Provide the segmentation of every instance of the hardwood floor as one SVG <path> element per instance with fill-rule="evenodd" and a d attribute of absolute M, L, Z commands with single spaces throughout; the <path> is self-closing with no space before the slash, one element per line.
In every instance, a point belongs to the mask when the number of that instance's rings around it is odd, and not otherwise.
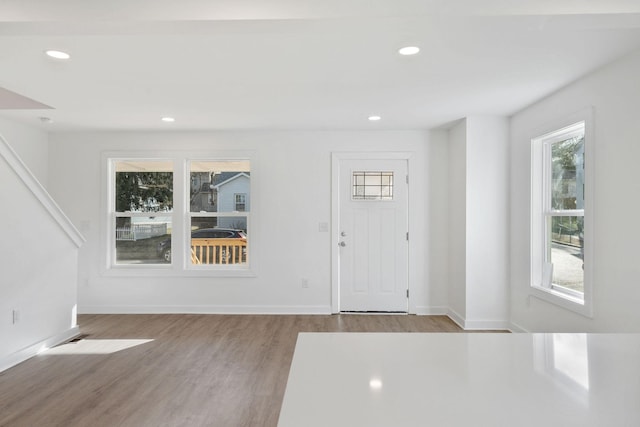
<path fill-rule="evenodd" d="M 460 328 L 445 316 L 351 315 L 315 316 L 197 315 L 83 315 L 78 317 L 81 333 L 86 336 L 79 342 L 66 344 L 67 354 L 51 354 L 46 352 L 0 374 L 0 426 L 219 426 L 223 427 L 276 426 L 298 332 L 461 332 Z M 110 346 L 124 342 L 108 340 L 144 340 L 152 340 L 118 351 L 108 353 Z M 84 344 L 100 344 L 102 354 L 83 354 Z"/>

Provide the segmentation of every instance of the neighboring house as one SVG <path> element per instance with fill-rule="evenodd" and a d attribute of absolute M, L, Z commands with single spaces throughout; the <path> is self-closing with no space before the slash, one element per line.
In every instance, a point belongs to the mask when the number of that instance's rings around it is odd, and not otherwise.
<path fill-rule="evenodd" d="M 250 211 L 250 177 L 249 172 L 225 172 L 215 176 L 214 184 L 215 206 L 217 212 L 246 212 Z M 218 227 L 247 230 L 247 222 L 246 217 L 218 217 Z"/>
<path fill-rule="evenodd" d="M 250 196 L 250 172 L 223 172 L 219 173 L 209 172 L 196 172 L 191 175 L 191 191 L 190 206 L 191 212 L 248 212 Z M 232 217 L 219 217 L 215 226 L 223 228 L 233 228 L 247 231 L 247 224 L 246 217 Z M 211 226 L 211 222 L 207 221 L 206 226 Z"/>

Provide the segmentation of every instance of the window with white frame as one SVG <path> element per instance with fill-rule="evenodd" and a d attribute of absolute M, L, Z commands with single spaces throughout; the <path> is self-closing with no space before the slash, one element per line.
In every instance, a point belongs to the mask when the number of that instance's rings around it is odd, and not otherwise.
<path fill-rule="evenodd" d="M 585 210 L 585 202 L 588 202 L 587 173 L 585 167 L 585 149 L 590 142 L 585 137 L 585 122 L 582 121 L 546 134 L 532 140 L 532 254 L 532 287 L 553 302 L 564 302 L 581 305 L 585 305 L 585 294 L 590 291 L 585 285 L 590 266 L 585 255 L 589 229 L 585 224 L 585 217 L 589 215 Z"/>
<path fill-rule="evenodd" d="M 189 165 L 189 174 L 191 183 L 189 209 L 187 216 L 187 228 L 190 232 L 189 252 L 187 257 L 188 265 L 194 268 L 246 268 L 248 261 L 248 229 L 250 182 L 250 160 L 190 160 Z"/>
<path fill-rule="evenodd" d="M 250 159 L 228 160 L 191 159 L 172 153 L 167 160 L 105 156 L 109 169 L 107 248 L 108 268 L 114 268 L 114 274 L 131 274 L 135 269 L 142 274 L 149 274 L 150 268 L 170 274 L 188 274 L 197 275 L 220 271 L 224 274 L 238 275 L 253 274 L 249 267 L 249 227 L 251 183 Z"/>
<path fill-rule="evenodd" d="M 111 258 L 114 265 L 125 265 L 156 264 L 163 262 L 161 246 L 166 245 L 170 247 L 174 211 L 173 194 L 173 162 L 164 160 L 139 160 L 113 160 L 111 166 L 113 171 L 112 178 L 111 221 L 113 241 Z"/>

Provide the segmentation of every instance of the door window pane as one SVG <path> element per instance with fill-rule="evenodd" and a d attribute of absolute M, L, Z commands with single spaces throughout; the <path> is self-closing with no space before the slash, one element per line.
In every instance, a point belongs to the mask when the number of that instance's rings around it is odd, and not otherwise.
<path fill-rule="evenodd" d="M 393 200 L 393 172 L 385 172 L 357 171 L 352 173 L 352 200 Z"/>

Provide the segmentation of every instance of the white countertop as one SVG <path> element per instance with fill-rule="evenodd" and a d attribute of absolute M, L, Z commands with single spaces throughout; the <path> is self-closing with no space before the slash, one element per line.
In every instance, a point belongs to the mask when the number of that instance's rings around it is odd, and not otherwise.
<path fill-rule="evenodd" d="M 431 333 L 301 333 L 298 338 L 278 426 L 293 427 L 383 426 L 388 427 L 429 426 L 546 426 L 600 426 L 605 427 L 640 426 L 640 334 L 557 334 Z"/>

